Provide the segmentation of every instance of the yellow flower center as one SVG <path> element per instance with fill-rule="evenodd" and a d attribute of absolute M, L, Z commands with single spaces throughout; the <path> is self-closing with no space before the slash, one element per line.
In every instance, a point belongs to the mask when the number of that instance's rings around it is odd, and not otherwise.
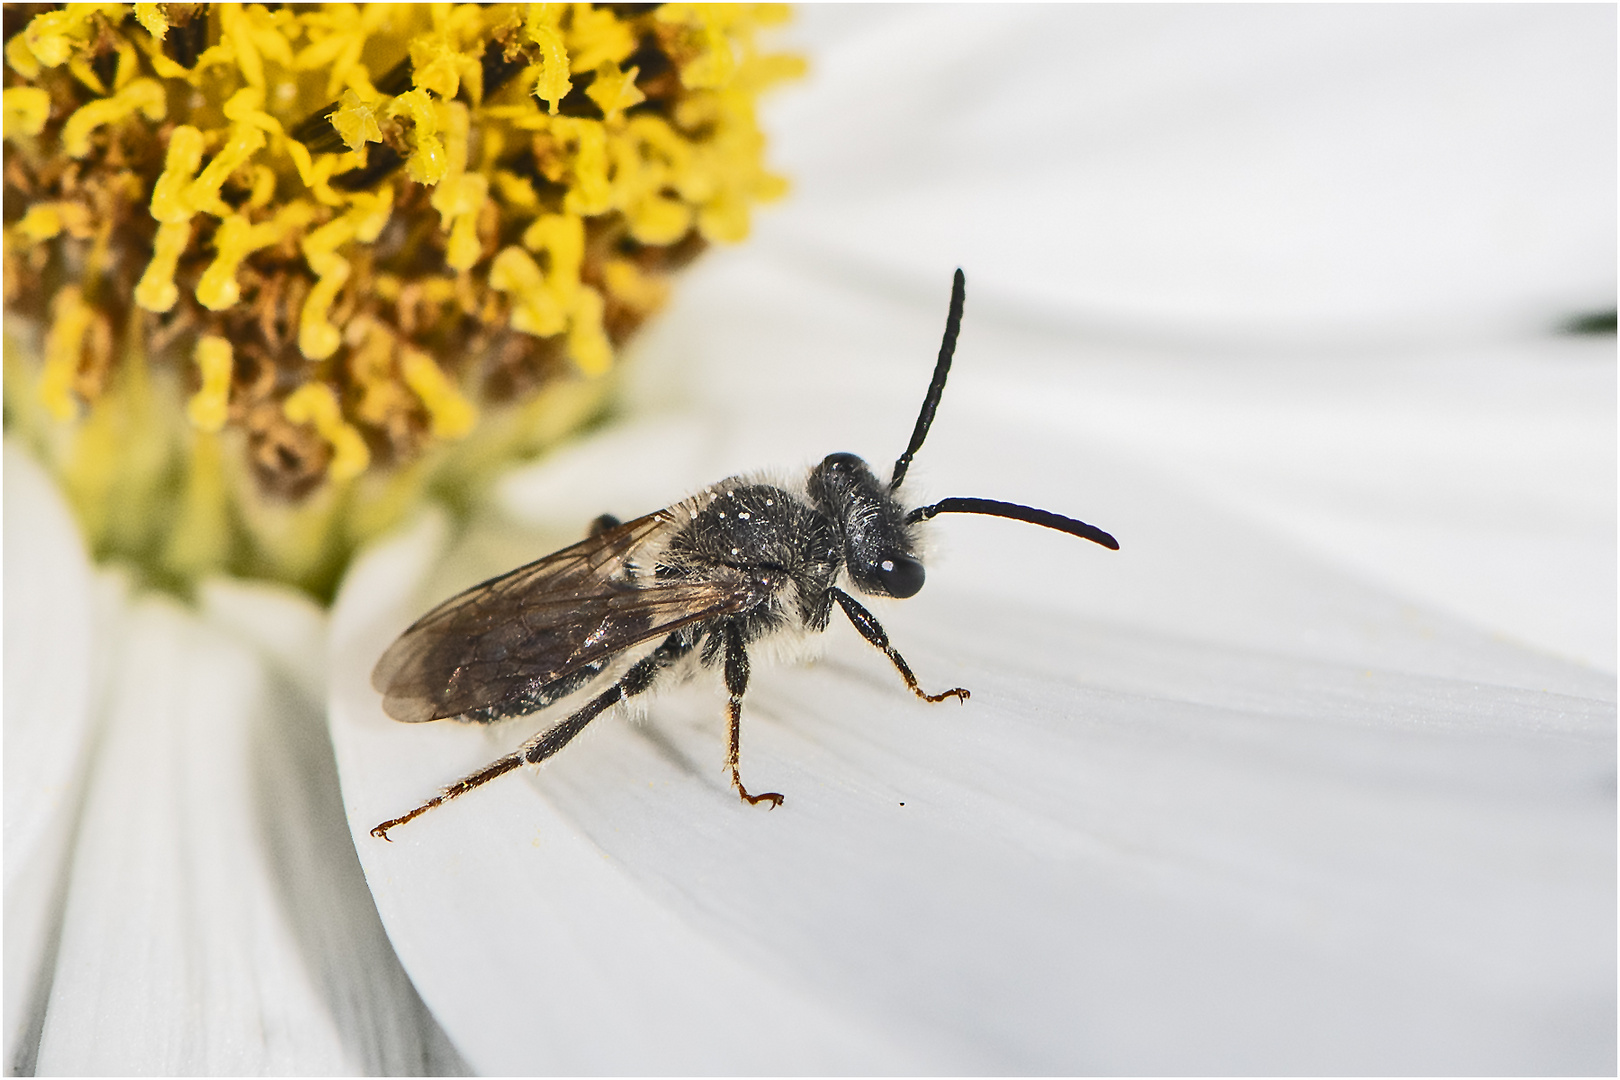
<path fill-rule="evenodd" d="M 325 596 L 355 545 L 396 521 L 423 494 L 470 499 L 499 464 L 535 451 L 599 410 L 616 349 L 668 295 L 667 278 L 710 242 L 742 239 L 752 204 L 786 190 L 765 168 L 753 102 L 767 85 L 803 71 L 797 58 L 761 54 L 755 33 L 785 13 L 764 5 L 287 5 L 79 4 L 35 16 L 5 47 L 6 192 L 6 423 L 56 467 L 100 555 L 133 558 L 157 580 L 180 585 L 215 570 L 290 580 Z"/>

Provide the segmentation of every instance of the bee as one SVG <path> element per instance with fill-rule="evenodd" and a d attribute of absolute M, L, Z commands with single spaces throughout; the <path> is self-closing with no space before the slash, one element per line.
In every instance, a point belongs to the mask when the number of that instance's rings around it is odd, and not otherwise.
<path fill-rule="evenodd" d="M 864 639 L 887 656 L 908 689 L 927 702 L 970 698 L 966 688 L 927 693 L 873 614 L 839 583 L 869 596 L 903 599 L 917 595 L 926 580 L 919 545 L 922 523 L 947 512 L 990 515 L 1051 528 L 1117 550 L 1116 539 L 1092 525 L 1045 510 L 983 498 L 951 498 L 909 509 L 899 493 L 909 467 L 931 427 L 951 366 L 965 302 L 965 278 L 957 269 L 939 358 L 908 445 L 883 483 L 863 459 L 846 451 L 828 455 L 791 489 L 755 475 L 729 478 L 667 508 L 624 523 L 604 514 L 583 541 L 459 593 L 414 622 L 382 655 L 371 676 L 388 716 L 407 724 L 449 718 L 480 724 L 535 713 L 576 692 L 599 687 L 583 705 L 515 750 L 452 784 L 414 809 L 371 829 L 372 835 L 387 840 L 389 831 L 520 766 L 547 761 L 603 712 L 664 682 L 703 669 L 720 669 L 728 696 L 729 740 L 726 761 L 732 786 L 746 803 L 774 808 L 785 800 L 779 792 L 750 793 L 739 770 L 742 704 L 750 679 L 750 646 L 768 638 L 825 631 L 838 608 Z"/>

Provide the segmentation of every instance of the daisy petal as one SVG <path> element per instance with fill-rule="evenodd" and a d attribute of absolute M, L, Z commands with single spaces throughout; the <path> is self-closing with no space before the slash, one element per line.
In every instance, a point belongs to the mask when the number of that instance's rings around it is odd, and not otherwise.
<path fill-rule="evenodd" d="M 29 1057 L 43 1005 L 37 987 L 55 932 L 74 816 L 82 790 L 81 777 L 93 730 L 91 700 L 97 682 L 96 647 L 108 626 L 95 618 L 95 579 L 71 514 L 51 480 L 24 450 L 8 442 L 4 454 L 7 588 L 5 592 L 5 944 L 5 1055 L 13 1066 Z"/>
<path fill-rule="evenodd" d="M 320 649 L 322 616 L 311 604 L 283 590 L 216 585 L 209 589 L 203 617 L 162 598 L 142 598 L 127 612 L 111 680 L 108 711 L 77 839 L 37 1064 L 41 1073 L 377 1073 L 454 1069 L 457 1060 L 424 1012 L 388 948 L 345 836 L 319 708 L 277 658 Z"/>
<path fill-rule="evenodd" d="M 773 813 L 739 804 L 725 784 L 723 702 L 714 676 L 654 697 L 640 723 L 606 715 L 543 769 L 508 775 L 377 840 L 366 831 L 511 748 L 544 720 L 496 727 L 397 724 L 384 717 L 366 676 L 387 641 L 431 602 L 501 566 L 498 546 L 478 533 L 448 552 L 432 525 L 374 552 L 353 571 L 334 615 L 332 721 L 351 825 L 384 921 L 424 998 L 479 1070 L 1173 1072 L 1578 1070 L 1603 1066 L 1612 1000 L 1613 678 L 1526 650 L 1370 586 L 1172 473 L 1070 426 L 1029 422 L 1033 406 L 1079 405 L 1085 379 L 995 387 L 973 365 L 993 362 L 995 322 L 963 343 L 957 396 L 948 395 L 914 482 L 1073 509 L 1121 536 L 1118 554 L 1002 521 L 938 519 L 928 587 L 916 599 L 872 606 L 927 687 L 969 686 L 972 701 L 928 706 L 907 695 L 885 661 L 838 621 L 817 666 L 759 666 L 745 707 L 744 778 L 788 797 Z M 609 486 L 667 438 L 681 467 L 721 476 L 736 463 L 850 446 L 900 444 L 937 330 L 892 300 L 875 301 L 753 258 L 703 267 L 636 376 L 660 380 L 658 347 L 702 358 L 682 369 L 725 423 L 700 440 L 668 414 L 625 424 L 505 486 L 515 514 L 549 491 L 572 519 L 589 513 L 591 492 L 629 514 Z M 766 348 L 781 361 L 774 380 L 750 364 Z M 900 365 L 913 368 L 907 394 L 889 393 Z"/>
<path fill-rule="evenodd" d="M 1612 27 L 1609 9 L 917 8 L 806 13 L 818 80 L 776 112 L 799 201 L 762 221 L 756 244 L 694 266 L 667 315 L 638 344 L 624 419 L 575 452 L 508 480 L 502 506 L 452 546 L 426 526 L 358 563 L 333 614 L 331 717 L 350 824 L 384 923 L 422 995 L 475 1067 L 488 1071 L 1357 1073 L 1612 1072 L 1614 1065 L 1613 363 L 1602 349 L 1527 340 L 1522 331 L 1613 295 Z M 905 443 L 938 345 L 949 272 L 964 263 L 971 283 L 953 380 L 905 491 L 1008 499 L 1081 517 L 1117 535 L 1119 553 L 1011 522 L 943 517 L 930 524 L 929 585 L 913 600 L 871 605 L 927 688 L 970 687 L 971 701 L 929 706 L 908 695 L 885 660 L 836 620 L 815 666 L 757 666 L 744 708 L 742 775 L 788 798 L 772 812 L 740 804 L 725 783 L 723 697 L 713 672 L 650 698 L 641 721 L 607 714 L 542 769 L 511 773 L 376 840 L 367 831 L 512 748 L 554 715 L 498 726 L 392 723 L 367 679 L 393 635 L 450 591 L 568 542 L 594 513 L 645 513 L 721 476 L 856 450 L 881 471 Z M 544 544 L 517 534 L 511 519 L 551 525 Z M 1523 233 L 1496 212 L 1507 205 L 1531 215 Z"/>

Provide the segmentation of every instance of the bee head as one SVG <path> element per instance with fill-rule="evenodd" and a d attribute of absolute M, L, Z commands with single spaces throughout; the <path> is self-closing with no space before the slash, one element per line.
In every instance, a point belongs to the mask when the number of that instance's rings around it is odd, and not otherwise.
<path fill-rule="evenodd" d="M 905 511 L 888 486 L 879 480 L 862 458 L 850 453 L 835 453 L 828 456 L 809 473 L 808 492 L 813 502 L 837 524 L 843 539 L 845 563 L 853 583 L 864 593 L 901 598 L 915 596 L 925 583 L 925 567 L 917 560 Z"/>
<path fill-rule="evenodd" d="M 960 268 L 955 272 L 946 327 L 934 373 L 907 448 L 895 462 L 889 482 L 881 483 L 864 460 L 851 453 L 832 453 L 811 471 L 807 493 L 820 510 L 834 521 L 843 539 L 845 564 L 855 586 L 865 593 L 906 599 L 919 593 L 927 575 L 916 553 L 911 527 L 942 513 L 968 513 L 1012 519 L 1060 531 L 1118 550 L 1118 541 L 1101 529 L 1069 517 L 1028 506 L 984 498 L 954 497 L 907 511 L 896 496 L 912 460 L 924 443 L 942 396 L 954 354 L 965 302 L 965 278 Z"/>

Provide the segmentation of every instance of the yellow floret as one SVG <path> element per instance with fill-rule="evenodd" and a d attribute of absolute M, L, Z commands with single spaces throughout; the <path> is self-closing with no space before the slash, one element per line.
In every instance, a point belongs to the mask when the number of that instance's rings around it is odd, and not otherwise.
<path fill-rule="evenodd" d="M 78 371 L 85 339 L 95 315 L 94 311 L 85 301 L 78 285 L 68 285 L 61 290 L 53 303 L 53 318 L 46 338 L 44 362 L 40 386 L 40 395 L 49 413 L 59 421 L 71 420 L 77 411 L 77 399 L 73 391 L 73 383 Z"/>
<path fill-rule="evenodd" d="M 199 303 L 211 310 L 223 310 L 232 306 L 240 299 L 240 287 L 235 277 L 240 263 L 253 252 L 279 242 L 290 230 L 307 224 L 314 215 L 314 208 L 304 201 L 285 206 L 272 220 L 253 225 L 242 214 L 233 214 L 222 221 L 215 234 L 216 259 L 203 274 L 197 285 L 195 294 Z"/>
<path fill-rule="evenodd" d="M 529 4 L 529 14 L 525 24 L 525 32 L 529 39 L 539 47 L 541 58 L 533 90 L 534 96 L 548 103 L 549 114 L 557 115 L 559 103 L 573 87 L 569 77 L 570 67 L 567 49 L 556 26 L 558 15 L 553 9 L 563 6 L 556 4 Z"/>
<path fill-rule="evenodd" d="M 746 239 L 749 229 L 749 217 L 746 203 L 731 193 L 725 191 L 703 206 L 698 215 L 699 228 L 705 238 L 715 241 L 733 243 Z"/>
<path fill-rule="evenodd" d="M 17 86 L 4 89 L 3 97 L 4 134 L 7 139 L 17 135 L 38 135 L 44 128 L 50 113 L 50 98 L 47 91 L 39 87 Z"/>
<path fill-rule="evenodd" d="M 742 12 L 734 5 L 677 3 L 662 5 L 655 18 L 664 23 L 682 25 L 691 42 L 699 46 L 698 52 L 680 66 L 680 77 L 683 85 L 689 89 L 715 89 L 727 86 L 733 76 L 735 65 L 731 43 L 724 31 Z"/>
<path fill-rule="evenodd" d="M 252 169 L 254 179 L 247 206 L 251 209 L 258 209 L 269 205 L 275 195 L 278 181 L 274 170 L 263 164 L 255 164 Z"/>
<path fill-rule="evenodd" d="M 189 125 L 182 125 L 172 130 L 165 160 L 165 169 L 155 183 L 150 208 L 151 215 L 156 221 L 171 223 L 188 221 L 195 210 L 186 196 L 201 162 L 205 146 L 204 136 L 198 129 Z"/>
<path fill-rule="evenodd" d="M 362 243 L 369 243 L 377 239 L 389 221 L 394 206 L 394 188 L 391 183 L 382 185 L 373 192 L 357 192 L 350 196 L 350 207 L 346 216 L 353 224 L 355 239 Z"/>
<path fill-rule="evenodd" d="M 519 247 L 508 247 L 499 253 L 491 264 L 489 282 L 491 287 L 509 295 L 513 304 L 509 321 L 511 329 L 541 337 L 549 337 L 567 329 L 567 309 L 547 287 L 539 267 L 528 253 Z"/>
<path fill-rule="evenodd" d="M 572 72 L 590 71 L 604 64 L 616 65 L 635 52 L 636 40 L 631 28 L 616 17 L 612 11 L 579 3 L 573 9 L 568 36 L 568 48 Z"/>
<path fill-rule="evenodd" d="M 77 49 L 88 44 L 98 33 L 98 15 L 115 24 L 123 18 L 122 4 L 69 4 L 63 9 L 35 16 L 20 35 L 37 61 L 45 67 L 56 67 L 69 60 Z"/>
<path fill-rule="evenodd" d="M 357 78 L 366 78 L 366 72 L 361 57 L 370 28 L 388 15 L 381 5 L 372 5 L 363 12 L 351 4 L 335 4 L 325 10 L 304 15 L 304 22 L 311 34 L 311 44 L 295 56 L 292 65 L 296 70 L 315 70 L 326 66 L 330 72 L 325 93 L 328 98 L 335 97 L 344 86 L 353 86 Z M 375 97 L 374 93 L 362 92 L 363 97 Z"/>
<path fill-rule="evenodd" d="M 280 136 L 284 133 L 281 122 L 263 110 L 265 96 L 264 87 L 257 85 L 250 85 L 239 90 L 228 99 L 223 108 L 225 116 L 236 123 L 254 126 L 273 136 Z"/>
<path fill-rule="evenodd" d="M 342 342 L 341 330 L 330 321 L 330 310 L 351 271 L 350 263 L 335 252 L 353 239 L 368 242 L 375 239 L 386 225 L 391 212 L 393 196 L 391 185 L 386 185 L 376 193 L 357 193 L 349 212 L 307 235 L 301 244 L 307 264 L 319 278 L 309 291 L 300 314 L 299 346 L 304 355 L 312 361 L 330 357 Z"/>
<path fill-rule="evenodd" d="M 36 78 L 41 72 L 42 66 L 27 45 L 25 34 L 17 34 L 5 44 L 5 55 L 7 63 L 22 76 L 29 79 Z"/>
<path fill-rule="evenodd" d="M 604 301 L 598 292 L 588 287 L 582 287 L 576 292 L 568 338 L 569 355 L 583 374 L 593 377 L 603 374 L 612 366 L 612 348 L 603 328 Z"/>
<path fill-rule="evenodd" d="M 447 439 L 461 438 L 471 431 L 477 419 L 476 409 L 447 378 L 441 368 L 426 354 L 408 346 L 402 351 L 400 360 L 402 374 L 407 385 L 418 397 L 430 416 L 433 435 Z"/>
<path fill-rule="evenodd" d="M 97 234 L 97 225 L 89 208 L 81 203 L 63 200 L 54 202 L 34 204 L 16 226 L 14 234 L 30 243 L 39 243 L 65 233 L 77 239 L 89 239 Z"/>
<path fill-rule="evenodd" d="M 782 187 L 763 167 L 753 96 L 795 64 L 757 51 L 754 32 L 766 19 L 750 5 L 439 4 L 37 5 L 37 16 L 9 8 L 4 107 L 8 181 L 19 190 L 4 230 L 9 315 L 44 328 L 36 360 L 9 362 L 8 421 L 59 465 L 98 556 L 129 559 L 182 590 L 208 573 L 243 573 L 295 582 L 327 598 L 354 546 L 398 521 L 421 491 L 455 489 L 471 500 L 499 464 L 533 452 L 599 408 L 608 386 L 590 378 L 611 370 L 615 349 L 663 302 L 695 228 L 711 239 L 741 236 L 752 205 Z M 499 56 L 504 89 L 484 86 L 484 59 Z"/>
<path fill-rule="evenodd" d="M 89 154 L 91 147 L 91 136 L 97 128 L 122 121 L 138 112 L 152 122 L 161 121 L 167 114 L 167 100 L 162 85 L 155 79 L 144 77 L 133 80 L 113 97 L 94 100 L 80 107 L 64 124 L 61 137 L 63 148 L 70 157 L 81 158 Z"/>
<path fill-rule="evenodd" d="M 198 339 L 193 356 L 202 374 L 202 387 L 187 401 L 187 415 L 192 425 L 200 431 L 216 433 L 222 430 L 228 415 L 228 401 L 233 365 L 233 350 L 228 340 L 220 336 L 204 335 Z"/>
<path fill-rule="evenodd" d="M 412 179 L 426 185 L 438 184 L 447 169 L 446 154 L 442 143 L 437 136 L 439 124 L 434 102 L 426 90 L 418 88 L 395 98 L 389 108 L 390 115 L 407 115 L 413 121 L 414 129 L 410 137 L 413 150 L 406 163 L 407 170 Z"/>
<path fill-rule="evenodd" d="M 164 11 L 165 5 L 158 3 L 134 3 L 134 11 L 137 21 L 157 40 L 162 41 L 166 36 L 170 24 Z"/>
<path fill-rule="evenodd" d="M 551 121 L 552 130 L 576 142 L 576 150 L 573 164 L 574 182 L 564 201 L 565 208 L 572 213 L 588 216 L 604 213 L 611 208 L 613 195 L 608 176 L 607 136 L 602 122 L 587 119 L 557 118 Z"/>
<path fill-rule="evenodd" d="M 213 159 L 186 189 L 184 199 L 190 206 L 222 218 L 232 213 L 231 207 L 220 198 L 220 190 L 227 179 L 266 145 L 266 135 L 262 129 L 248 124 L 236 123 L 230 128 L 227 140 Z"/>
<path fill-rule="evenodd" d="M 460 87 L 462 65 L 460 56 L 448 36 L 442 32 L 415 38 L 410 45 L 414 87 L 431 91 L 444 99 L 454 98 Z"/>
<path fill-rule="evenodd" d="M 334 250 L 354 237 L 356 224 L 348 216 L 335 220 L 308 235 L 303 242 L 303 250 L 307 264 L 318 278 L 307 295 L 301 311 L 299 340 L 300 350 L 310 360 L 320 360 L 331 356 L 341 343 L 341 332 L 329 319 L 330 309 L 350 273 L 350 264 Z"/>
<path fill-rule="evenodd" d="M 382 134 L 376 118 L 376 104 L 363 101 L 353 89 L 345 90 L 339 101 L 339 108 L 331 114 L 330 123 L 351 151 L 356 151 L 367 142 L 382 142 Z"/>
<path fill-rule="evenodd" d="M 362 437 L 354 427 L 343 420 L 338 401 L 332 389 L 324 383 L 306 383 L 288 396 L 283 405 L 283 413 L 290 422 L 297 424 L 310 424 L 332 447 L 333 455 L 328 469 L 331 479 L 339 482 L 351 479 L 361 474 L 369 464 L 369 452 Z"/>
<path fill-rule="evenodd" d="M 608 292 L 622 304 L 641 311 L 649 312 L 659 309 L 667 300 L 669 287 L 665 281 L 643 274 L 635 263 L 620 258 L 606 261 L 603 267 L 603 281 Z"/>
<path fill-rule="evenodd" d="M 483 250 L 476 231 L 478 217 L 488 197 L 488 181 L 482 174 L 466 172 L 470 122 L 467 107 L 458 101 L 440 104 L 439 111 L 445 135 L 445 172 L 429 202 L 441 215 L 441 225 L 450 235 L 446 251 L 446 264 L 456 270 L 472 269 Z"/>
<path fill-rule="evenodd" d="M 265 84 L 264 68 L 247 15 L 240 4 L 222 4 L 219 9 L 222 35 L 235 51 L 238 68 L 249 85 L 262 90 Z"/>
<path fill-rule="evenodd" d="M 456 186 L 456 198 L 451 205 L 452 226 L 445 256 L 446 265 L 455 270 L 469 270 L 476 264 L 483 251 L 483 246 L 477 234 L 477 224 L 480 211 L 487 200 L 488 182 L 483 175 L 476 173 L 462 175 Z"/>
<path fill-rule="evenodd" d="M 674 243 L 687 233 L 692 223 L 692 210 L 684 201 L 661 195 L 652 195 L 631 206 L 626 213 L 632 237 L 641 244 L 662 245 Z"/>
<path fill-rule="evenodd" d="M 189 242 L 192 229 L 188 214 L 186 219 L 166 222 L 159 226 L 154 243 L 154 254 L 134 292 L 134 298 L 138 306 L 151 312 L 165 312 L 171 309 L 178 299 L 178 287 L 173 278 L 180 258 Z"/>
<path fill-rule="evenodd" d="M 607 60 L 597 68 L 595 80 L 586 91 L 587 96 L 602 110 L 606 119 L 611 122 L 623 113 L 625 109 L 646 100 L 645 96 L 634 83 L 640 71 L 637 66 L 621 72 L 616 63 Z"/>
<path fill-rule="evenodd" d="M 523 243 L 529 250 L 548 255 L 549 272 L 545 278 L 547 286 L 564 303 L 571 301 L 574 291 L 578 288 L 584 253 L 585 232 L 583 219 L 574 215 L 544 215 L 536 219 L 523 234 Z"/>

